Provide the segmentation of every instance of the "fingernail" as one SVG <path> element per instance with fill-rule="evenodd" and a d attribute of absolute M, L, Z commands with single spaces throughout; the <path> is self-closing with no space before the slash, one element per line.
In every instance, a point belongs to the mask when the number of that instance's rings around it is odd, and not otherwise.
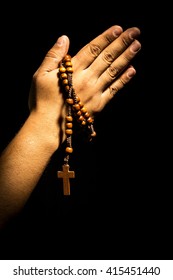
<path fill-rule="evenodd" d="M 129 31 L 129 38 L 133 40 L 139 36 L 140 34 L 140 30 L 137 28 L 133 29 L 130 33 Z"/>
<path fill-rule="evenodd" d="M 57 45 L 62 46 L 64 44 L 65 40 L 65 36 L 64 35 L 60 37 L 59 37 L 56 43 Z"/>
<path fill-rule="evenodd" d="M 122 28 L 120 27 L 115 27 L 114 32 L 113 32 L 116 39 L 122 32 Z"/>
<path fill-rule="evenodd" d="M 137 52 L 141 49 L 141 45 L 138 41 L 134 41 L 131 46 L 130 49 L 131 47 L 132 52 Z"/>
<path fill-rule="evenodd" d="M 136 74 L 136 72 L 134 68 L 129 68 L 127 74 L 128 77 L 131 78 Z"/>

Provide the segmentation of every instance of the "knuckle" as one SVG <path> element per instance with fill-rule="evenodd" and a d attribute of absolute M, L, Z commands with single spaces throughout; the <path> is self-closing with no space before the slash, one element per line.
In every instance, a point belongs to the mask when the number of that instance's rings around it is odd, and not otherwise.
<path fill-rule="evenodd" d="M 108 71 L 109 76 L 113 79 L 119 74 L 120 70 L 118 68 L 111 65 L 110 66 L 107 71 Z"/>
<path fill-rule="evenodd" d="M 101 50 L 99 46 L 94 44 L 89 44 L 90 51 L 93 56 L 96 57 L 101 53 Z"/>
<path fill-rule="evenodd" d="M 126 83 L 126 81 L 122 78 L 119 79 L 119 80 L 121 84 L 122 87 L 124 87 Z"/>
<path fill-rule="evenodd" d="M 118 86 L 116 85 L 112 86 L 109 87 L 110 95 L 114 96 L 119 90 Z"/>
<path fill-rule="evenodd" d="M 103 60 L 107 62 L 106 63 L 110 64 L 110 62 L 111 64 L 114 59 L 113 55 L 109 52 L 107 52 L 105 51 L 103 55 Z"/>

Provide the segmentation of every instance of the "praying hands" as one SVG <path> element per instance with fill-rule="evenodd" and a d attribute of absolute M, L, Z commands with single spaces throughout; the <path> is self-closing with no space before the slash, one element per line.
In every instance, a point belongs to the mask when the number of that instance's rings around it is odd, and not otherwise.
<path fill-rule="evenodd" d="M 34 74 L 29 95 L 29 105 L 30 113 L 23 125 L 19 131 L 1 154 L 0 161 L 0 227 L 2 227 L 14 216 L 22 209 L 39 180 L 54 153 L 66 139 L 65 126 L 65 122 L 66 108 L 62 91 L 59 81 L 59 66 L 64 57 L 70 52 L 70 42 L 68 36 L 62 35 L 47 53 L 40 66 Z M 141 31 L 137 27 L 133 27 L 123 31 L 120 26 L 112 26 L 86 45 L 72 58 L 73 74 L 73 86 L 77 94 L 89 113 L 92 117 L 101 111 L 114 96 L 119 91 L 133 78 L 136 73 L 136 69 L 131 65 L 131 62 L 140 50 L 142 46 L 138 40 Z"/>

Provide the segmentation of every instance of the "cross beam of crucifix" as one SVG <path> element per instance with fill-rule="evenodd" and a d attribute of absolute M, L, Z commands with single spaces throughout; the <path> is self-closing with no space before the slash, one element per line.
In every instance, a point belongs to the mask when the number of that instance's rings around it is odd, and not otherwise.
<path fill-rule="evenodd" d="M 69 166 L 68 164 L 64 164 L 62 167 L 63 170 L 61 171 L 57 171 L 58 178 L 62 178 L 63 180 L 63 191 L 64 195 L 70 195 L 70 180 L 68 179 L 73 178 L 75 178 L 75 172 L 73 171 L 69 171 Z"/>

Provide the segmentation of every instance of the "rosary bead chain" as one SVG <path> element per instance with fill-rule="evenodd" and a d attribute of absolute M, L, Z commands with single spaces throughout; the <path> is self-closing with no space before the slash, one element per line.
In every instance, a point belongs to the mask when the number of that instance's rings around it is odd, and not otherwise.
<path fill-rule="evenodd" d="M 72 76 L 73 70 L 72 66 L 71 57 L 68 53 L 64 58 L 59 68 L 60 78 L 62 80 L 62 84 L 64 87 L 66 93 L 68 93 L 65 100 L 67 104 L 68 108 L 70 105 L 72 109 L 75 116 L 77 120 L 80 124 L 82 126 L 87 126 L 90 133 L 90 140 L 92 140 L 92 138 L 96 136 L 96 131 L 95 133 L 93 122 L 94 124 L 94 120 L 90 115 L 85 106 L 81 103 L 80 99 L 76 94 L 72 84 Z M 67 125 L 66 123 L 66 135 L 72 134 L 72 125 L 70 129 L 68 128 L 67 127 L 69 124 Z"/>
<path fill-rule="evenodd" d="M 70 185 L 69 178 L 75 178 L 75 172 L 69 170 L 69 163 L 68 165 L 70 155 L 73 151 L 72 143 L 73 125 L 74 117 L 83 129 L 88 132 L 90 142 L 96 135 L 94 128 L 94 120 L 89 113 L 84 105 L 80 100 L 79 96 L 75 92 L 73 87 L 72 78 L 73 69 L 71 59 L 71 57 L 68 53 L 61 62 L 59 67 L 59 71 L 60 81 L 63 87 L 64 91 L 64 95 L 66 106 L 65 128 L 66 138 L 66 145 L 65 152 L 64 163 L 62 167 L 62 171 L 57 171 L 57 176 L 63 179 L 63 189 L 64 195 L 70 195 Z"/>

